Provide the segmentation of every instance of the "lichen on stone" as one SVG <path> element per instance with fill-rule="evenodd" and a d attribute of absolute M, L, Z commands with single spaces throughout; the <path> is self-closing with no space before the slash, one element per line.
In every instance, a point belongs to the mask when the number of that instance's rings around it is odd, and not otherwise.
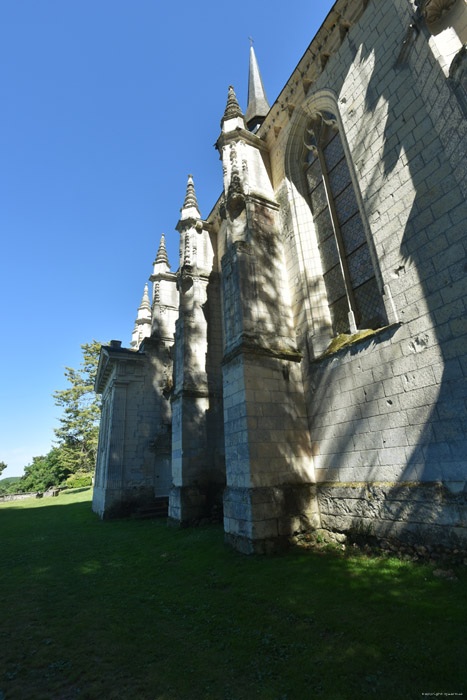
<path fill-rule="evenodd" d="M 375 330 L 371 329 L 363 329 L 354 334 L 340 334 L 333 339 L 328 347 L 319 359 L 329 356 L 336 353 L 343 348 L 351 345 L 363 339 L 375 335 L 384 329 L 379 329 Z"/>

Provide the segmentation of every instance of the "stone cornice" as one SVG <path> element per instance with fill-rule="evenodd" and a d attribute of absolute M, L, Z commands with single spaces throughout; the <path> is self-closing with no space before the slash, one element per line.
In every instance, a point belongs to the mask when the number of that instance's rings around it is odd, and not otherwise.
<path fill-rule="evenodd" d="M 261 206 L 265 206 L 271 209 L 278 211 L 280 210 L 280 205 L 274 200 L 267 198 L 262 195 L 255 193 L 250 193 L 244 196 L 247 204 L 252 203 L 260 204 Z"/>
<path fill-rule="evenodd" d="M 303 356 L 301 352 L 297 349 L 293 350 L 281 350 L 263 345 L 255 339 L 243 333 L 237 344 L 232 348 L 225 352 L 221 364 L 226 365 L 240 355 L 245 355 L 267 357 L 295 362 L 300 362 Z"/>
<path fill-rule="evenodd" d="M 166 335 L 156 332 L 150 336 L 142 339 L 140 347 L 139 353 L 144 356 L 144 352 L 146 349 L 149 351 L 156 349 L 157 351 L 161 346 L 161 342 L 167 341 L 173 343 L 174 341 L 173 335 Z"/>
<path fill-rule="evenodd" d="M 151 282 L 163 280 L 170 281 L 175 281 L 176 277 L 176 273 L 174 272 L 163 272 L 161 273 L 155 273 L 157 274 L 152 273 L 150 277 L 148 278 Z"/>
<path fill-rule="evenodd" d="M 172 393 L 171 400 L 173 402 L 183 397 L 202 398 L 207 398 L 213 395 L 208 389 L 198 389 L 194 387 L 183 387 Z"/>
<path fill-rule="evenodd" d="M 221 133 L 215 145 L 216 148 L 220 151 L 222 147 L 233 142 L 243 141 L 256 148 L 264 152 L 268 152 L 268 148 L 265 142 L 256 135 L 246 129 L 239 128 L 225 133 Z"/>
<path fill-rule="evenodd" d="M 203 220 L 201 218 L 189 217 L 184 219 L 180 219 L 175 227 L 176 230 L 180 233 L 190 228 L 194 228 L 198 229 L 201 225 L 201 231 L 202 227 Z"/>
<path fill-rule="evenodd" d="M 109 378 L 113 369 L 119 362 L 128 360 L 133 361 L 140 361 L 144 357 L 144 353 L 126 348 L 116 348 L 109 346 L 102 346 L 101 349 L 94 387 L 96 393 L 103 393 Z"/>
<path fill-rule="evenodd" d="M 338 51 L 347 33 L 360 18 L 371 0 L 337 0 L 333 6 L 281 92 L 274 103 L 257 133 L 262 140 L 272 128 L 276 138 L 282 128 L 287 125 L 297 105 L 301 103 L 311 87 L 321 75 L 330 57 Z"/>

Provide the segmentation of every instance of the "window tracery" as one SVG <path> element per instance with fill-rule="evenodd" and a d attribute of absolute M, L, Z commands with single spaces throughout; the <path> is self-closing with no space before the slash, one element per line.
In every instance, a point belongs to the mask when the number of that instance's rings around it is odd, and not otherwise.
<path fill-rule="evenodd" d="M 327 296 L 333 327 L 335 333 L 355 332 L 357 328 L 376 328 L 384 325 L 386 317 L 384 305 L 376 280 L 363 222 L 340 135 L 336 118 L 331 112 L 324 110 L 313 112 L 306 127 L 306 161 L 304 165 L 307 189 L 314 221 Z"/>

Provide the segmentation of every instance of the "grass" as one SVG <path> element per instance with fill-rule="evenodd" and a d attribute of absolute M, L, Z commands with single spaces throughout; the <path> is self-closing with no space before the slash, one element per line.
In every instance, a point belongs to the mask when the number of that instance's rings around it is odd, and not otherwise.
<path fill-rule="evenodd" d="M 232 700 L 246 698 L 348 700 L 366 698 L 421 698 L 423 693 L 466 693 L 465 671 L 467 575 L 464 567 L 456 571 L 457 582 L 433 578 L 433 567 L 391 559 L 297 550 L 275 557 L 246 557 L 224 547 L 222 528 L 215 526 L 184 530 L 167 529 L 164 521 L 99 521 L 90 510 L 91 489 L 84 489 L 55 498 L 8 503 L 0 506 L 1 568 L 0 699 L 61 698 Z"/>

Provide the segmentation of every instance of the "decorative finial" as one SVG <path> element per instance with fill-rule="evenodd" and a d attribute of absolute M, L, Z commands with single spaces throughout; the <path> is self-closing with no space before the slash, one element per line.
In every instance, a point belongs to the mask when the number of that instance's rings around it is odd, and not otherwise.
<path fill-rule="evenodd" d="M 227 103 L 225 111 L 223 117 L 221 121 L 221 128 L 224 122 L 224 121 L 238 117 L 244 120 L 244 116 L 238 102 L 234 89 L 232 85 L 230 85 L 229 88 Z"/>
<path fill-rule="evenodd" d="M 250 46 L 252 47 L 254 42 L 253 38 L 250 36 L 249 35 Z"/>
<path fill-rule="evenodd" d="M 163 263 L 170 267 L 169 261 L 166 249 L 165 242 L 165 236 L 162 232 L 159 248 L 156 255 L 155 264 Z"/>
<path fill-rule="evenodd" d="M 195 208 L 199 214 L 199 209 L 193 182 L 193 177 L 190 173 L 188 176 L 188 180 L 186 194 L 184 202 L 182 209 Z"/>
<path fill-rule="evenodd" d="M 144 291 L 141 303 L 139 308 L 141 309 L 146 308 L 151 308 L 148 291 L 148 285 L 146 282 L 144 289 Z"/>

